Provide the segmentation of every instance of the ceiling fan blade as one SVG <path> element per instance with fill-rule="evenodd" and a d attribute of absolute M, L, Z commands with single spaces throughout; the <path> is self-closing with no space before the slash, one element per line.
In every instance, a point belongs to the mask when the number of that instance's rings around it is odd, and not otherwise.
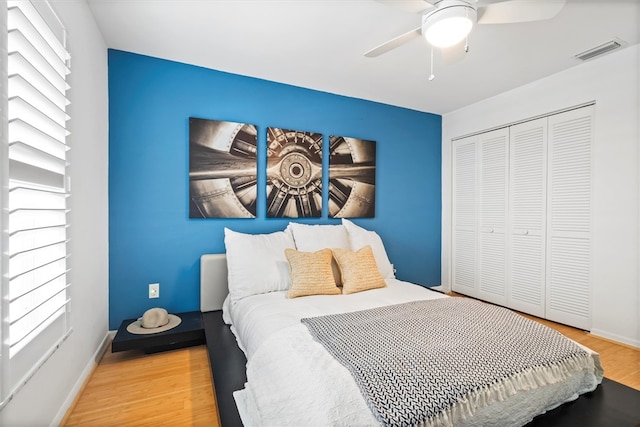
<path fill-rule="evenodd" d="M 411 13 L 421 13 L 436 7 L 427 0 L 375 0 L 378 2 L 397 9 L 400 10 Z"/>
<path fill-rule="evenodd" d="M 478 8 L 478 24 L 489 24 L 512 23 L 527 22 L 551 19 L 561 11 L 565 4 L 566 0 L 512 0 L 491 4 Z"/>
<path fill-rule="evenodd" d="M 419 27 L 392 39 L 370 50 L 363 55 L 366 57 L 376 57 L 398 47 L 403 44 L 421 35 L 421 28 Z"/>

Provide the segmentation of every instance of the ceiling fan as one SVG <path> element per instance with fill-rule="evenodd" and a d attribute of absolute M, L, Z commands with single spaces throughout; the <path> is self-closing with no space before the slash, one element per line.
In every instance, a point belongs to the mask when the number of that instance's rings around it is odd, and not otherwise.
<path fill-rule="evenodd" d="M 482 0 L 479 5 L 477 0 L 375 0 L 387 5 L 407 11 L 422 14 L 421 26 L 392 39 L 364 53 L 366 57 L 376 57 L 389 51 L 419 36 L 424 36 L 431 46 L 442 49 L 456 45 L 466 39 L 475 24 L 492 24 L 530 22 L 550 19 L 557 15 L 565 4 L 565 0 L 509 0 L 490 3 Z"/>

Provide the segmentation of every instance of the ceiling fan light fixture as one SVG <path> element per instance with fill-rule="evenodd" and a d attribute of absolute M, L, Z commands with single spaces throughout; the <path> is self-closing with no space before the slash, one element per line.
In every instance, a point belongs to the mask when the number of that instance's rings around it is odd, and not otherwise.
<path fill-rule="evenodd" d="M 468 2 L 460 0 L 443 0 L 438 4 L 436 9 L 423 15 L 421 31 L 428 42 L 433 46 L 440 48 L 444 48 L 452 46 L 464 40 L 470 32 L 477 19 L 477 12 Z"/>

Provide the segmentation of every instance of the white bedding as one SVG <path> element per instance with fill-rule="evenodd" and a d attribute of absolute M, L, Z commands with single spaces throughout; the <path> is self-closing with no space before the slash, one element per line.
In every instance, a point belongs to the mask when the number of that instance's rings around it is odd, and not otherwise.
<path fill-rule="evenodd" d="M 346 295 L 319 295 L 290 299 L 286 298 L 286 292 L 272 292 L 244 298 L 233 304 L 228 304 L 228 316 L 224 316 L 230 320 L 234 332 L 242 349 L 249 360 L 263 341 L 273 334 L 290 326 L 300 325 L 300 319 L 328 314 L 333 314 L 367 309 L 385 305 L 398 304 L 418 300 L 423 300 L 448 297 L 440 293 L 407 282 L 403 282 L 396 279 L 386 279 L 387 287 Z"/>
<path fill-rule="evenodd" d="M 247 426 L 273 426 L 378 425 L 349 372 L 326 351 L 323 346 L 312 339 L 306 327 L 299 322 L 301 318 L 361 310 L 386 305 L 426 299 L 448 298 L 442 294 L 411 284 L 388 278 L 388 287 L 349 295 L 305 297 L 288 300 L 282 291 L 248 297 L 225 307 L 225 317 L 231 321 L 233 330 L 247 358 L 247 382 L 244 389 L 234 394 L 243 423 Z M 471 405 L 477 407 L 472 414 L 458 413 L 441 424 L 453 423 L 457 426 L 474 425 L 516 426 L 525 424 L 537 415 L 576 398 L 580 394 L 594 389 L 601 380 L 602 372 L 597 355 L 593 351 L 593 369 L 577 372 L 565 381 L 540 387 L 524 385 L 522 390 L 507 390 L 493 402 L 476 402 Z"/>

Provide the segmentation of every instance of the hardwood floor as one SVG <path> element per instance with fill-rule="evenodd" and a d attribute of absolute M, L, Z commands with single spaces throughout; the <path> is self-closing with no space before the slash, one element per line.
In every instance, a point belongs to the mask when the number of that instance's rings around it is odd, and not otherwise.
<path fill-rule="evenodd" d="M 573 340 L 599 353 L 604 370 L 605 377 L 640 391 L 640 350 L 632 347 L 617 343 L 591 335 L 589 332 L 581 330 L 524 314 L 520 313 L 521 315 L 537 321 L 557 330 L 564 335 Z"/>
<path fill-rule="evenodd" d="M 85 385 L 74 405 L 61 424 L 63 426 L 199 426 L 219 427 L 220 424 L 213 391 L 208 355 L 206 345 L 193 347 L 148 355 L 137 351 L 129 351 L 114 353 L 108 350 Z"/>
<path fill-rule="evenodd" d="M 560 324 L 523 313 L 518 314 L 546 325 L 558 331 L 569 338 L 599 353 L 604 370 L 604 377 L 640 391 L 640 349 L 595 336 L 586 331 Z M 448 296 L 471 298 L 464 295 L 449 291 Z"/>
<path fill-rule="evenodd" d="M 133 351 L 112 354 L 108 350 L 63 421 L 61 426 L 144 426 L 148 425 L 159 426 L 166 425 L 195 426 L 204 425 L 216 427 L 220 426 L 213 390 L 206 346 L 199 346 L 149 355 Z M 525 316 L 552 327 L 572 339 L 600 353 L 606 377 L 640 391 L 640 350 L 592 336 L 587 332 L 530 316 Z"/>

